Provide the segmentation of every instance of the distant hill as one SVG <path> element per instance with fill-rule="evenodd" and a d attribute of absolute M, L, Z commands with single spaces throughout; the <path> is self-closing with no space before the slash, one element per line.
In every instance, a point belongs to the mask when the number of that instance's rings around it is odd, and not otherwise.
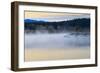
<path fill-rule="evenodd" d="M 25 18 L 24 23 L 30 23 L 28 24 L 33 23 L 46 22 L 44 21 L 38 20 L 26 19 Z"/>
<path fill-rule="evenodd" d="M 29 19 L 25 19 L 24 22 L 25 26 L 25 30 L 34 30 L 32 31 L 41 30 L 46 30 L 52 32 L 58 32 L 62 31 L 60 32 L 65 31 L 89 31 L 90 29 L 90 18 L 82 18 L 80 19 L 76 19 L 65 21 L 52 22 L 44 21 L 35 20 Z"/>

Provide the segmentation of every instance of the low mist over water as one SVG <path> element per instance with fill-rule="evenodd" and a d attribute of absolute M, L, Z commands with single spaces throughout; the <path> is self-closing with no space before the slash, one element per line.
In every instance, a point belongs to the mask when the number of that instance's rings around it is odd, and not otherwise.
<path fill-rule="evenodd" d="M 89 33 L 80 33 L 82 32 L 78 33 L 70 33 L 66 32 L 68 33 L 54 33 L 48 34 L 50 33 L 43 33 L 45 34 L 41 33 L 36 33 L 38 34 L 31 33 L 29 34 L 25 33 L 25 47 L 26 49 L 39 48 L 48 48 L 46 49 L 50 48 L 52 49 L 53 48 L 59 48 L 63 49 L 70 48 L 83 48 L 91 46 L 90 45 L 90 37 Z"/>

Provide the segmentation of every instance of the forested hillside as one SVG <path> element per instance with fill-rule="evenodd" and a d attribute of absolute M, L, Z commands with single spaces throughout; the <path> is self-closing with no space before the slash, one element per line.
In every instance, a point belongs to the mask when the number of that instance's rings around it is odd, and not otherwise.
<path fill-rule="evenodd" d="M 25 19 L 24 21 L 25 27 L 25 32 L 33 32 L 34 33 L 38 31 L 43 32 L 55 33 L 56 31 L 56 33 L 59 32 L 61 32 L 73 31 L 78 32 L 85 32 L 83 31 L 89 32 L 90 30 L 90 19 L 88 18 L 83 18 L 79 19 L 76 19 L 65 21 L 49 22 L 47 21 L 41 21 L 29 19 Z"/>

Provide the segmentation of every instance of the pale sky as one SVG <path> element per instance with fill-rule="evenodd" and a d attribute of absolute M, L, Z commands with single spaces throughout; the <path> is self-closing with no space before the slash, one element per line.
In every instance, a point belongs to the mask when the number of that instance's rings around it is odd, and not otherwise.
<path fill-rule="evenodd" d="M 51 12 L 37 12 L 29 11 L 25 11 L 25 19 L 29 19 L 38 20 L 50 21 L 48 22 L 58 21 L 71 20 L 77 18 L 90 18 L 90 14 L 86 14 L 72 13 L 59 13 L 55 12 L 57 13 Z"/>

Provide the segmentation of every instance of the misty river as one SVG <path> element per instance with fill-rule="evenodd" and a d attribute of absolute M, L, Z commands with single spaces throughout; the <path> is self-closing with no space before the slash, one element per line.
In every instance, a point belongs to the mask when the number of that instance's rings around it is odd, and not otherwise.
<path fill-rule="evenodd" d="M 51 49 L 54 48 L 60 48 L 64 49 L 69 48 L 83 48 L 91 46 L 90 45 L 90 34 L 85 34 L 79 33 L 81 34 L 73 33 L 37 33 L 39 34 L 33 33 L 28 33 L 30 34 L 25 33 L 25 38 L 24 36 L 25 42 L 24 40 L 25 44 L 24 42 L 25 48 L 25 49 L 40 48 L 48 48 L 46 49 L 51 48 Z"/>

